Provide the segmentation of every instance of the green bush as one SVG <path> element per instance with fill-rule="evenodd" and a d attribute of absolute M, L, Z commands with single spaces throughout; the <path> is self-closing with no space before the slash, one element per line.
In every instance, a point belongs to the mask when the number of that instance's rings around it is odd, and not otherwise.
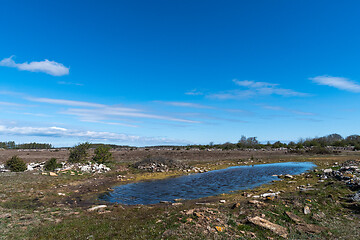
<path fill-rule="evenodd" d="M 56 158 L 52 158 L 47 161 L 46 162 L 44 166 L 44 169 L 47 171 L 53 171 L 57 168 L 61 168 L 62 166 L 62 164 L 58 164 L 57 161 L 57 159 Z"/>
<path fill-rule="evenodd" d="M 83 163 L 87 161 L 88 154 L 87 151 L 89 148 L 90 147 L 90 143 L 86 142 L 85 143 L 79 144 L 70 150 L 70 154 L 68 160 L 69 162 L 74 163 Z"/>
<path fill-rule="evenodd" d="M 110 147 L 101 145 L 96 148 L 94 152 L 96 154 L 93 157 L 93 161 L 99 164 L 104 164 L 108 162 L 112 159 L 112 153 L 110 153 Z"/>
<path fill-rule="evenodd" d="M 6 167 L 9 169 L 14 172 L 22 172 L 26 170 L 27 169 L 26 164 L 22 159 L 17 156 L 14 156 L 6 162 Z"/>

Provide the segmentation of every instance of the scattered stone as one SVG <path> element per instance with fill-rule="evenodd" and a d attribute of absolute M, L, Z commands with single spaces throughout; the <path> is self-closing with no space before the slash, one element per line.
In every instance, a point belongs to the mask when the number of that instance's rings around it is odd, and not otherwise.
<path fill-rule="evenodd" d="M 219 200 L 220 203 L 226 203 L 226 200 Z"/>
<path fill-rule="evenodd" d="M 238 208 L 242 205 L 240 203 L 237 203 L 233 204 L 234 205 L 230 208 L 233 209 Z"/>
<path fill-rule="evenodd" d="M 324 171 L 322 172 L 327 173 L 332 173 L 334 171 L 331 169 L 324 169 Z"/>
<path fill-rule="evenodd" d="M 49 176 L 59 176 L 57 174 L 53 172 L 49 172 Z"/>
<path fill-rule="evenodd" d="M 183 205 L 183 203 L 179 202 L 175 203 L 170 204 L 173 206 L 176 206 Z"/>
<path fill-rule="evenodd" d="M 216 232 L 223 232 L 224 229 L 222 227 L 218 226 L 217 226 L 214 228 L 218 231 Z"/>
<path fill-rule="evenodd" d="M 160 157 L 149 157 L 132 165 L 136 168 L 144 170 L 151 172 L 167 172 L 171 169 L 178 169 L 183 170 L 188 167 L 181 162 L 176 160 Z M 197 169 L 196 173 L 197 172 L 201 169 Z"/>
<path fill-rule="evenodd" d="M 287 238 L 288 234 L 288 232 L 286 228 L 281 226 L 277 224 L 275 224 L 265 219 L 261 218 L 257 216 L 252 218 L 250 216 L 248 219 L 249 222 L 253 223 L 253 224 L 270 230 L 275 233 L 284 238 Z"/>
<path fill-rule="evenodd" d="M 303 220 L 303 219 L 291 212 L 285 211 L 287 212 L 285 212 L 287 216 L 297 224 L 304 223 L 306 222 Z"/>
<path fill-rule="evenodd" d="M 311 213 L 310 208 L 307 206 L 305 206 L 303 210 L 304 214 L 307 215 Z"/>
<path fill-rule="evenodd" d="M 294 178 L 292 175 L 288 174 L 287 174 L 283 177 L 287 178 L 292 179 Z"/>
<path fill-rule="evenodd" d="M 191 209 L 186 211 L 185 209 L 184 211 L 186 215 L 192 215 L 194 213 L 194 209 Z"/>
<path fill-rule="evenodd" d="M 253 204 L 259 206 L 267 205 L 265 203 L 257 200 L 249 200 L 248 203 Z"/>
<path fill-rule="evenodd" d="M 66 194 L 64 193 L 58 193 L 59 196 L 66 196 Z"/>
<path fill-rule="evenodd" d="M 297 228 L 301 231 L 302 231 L 310 233 L 314 233 L 318 234 L 325 230 L 325 228 L 323 227 L 312 224 L 301 224 L 303 225 L 298 225 Z"/>
<path fill-rule="evenodd" d="M 2 219 L 11 218 L 12 216 L 13 215 L 9 213 L 5 213 L 0 215 L 0 219 Z"/>
<path fill-rule="evenodd" d="M 95 206 L 88 209 L 87 211 L 91 212 L 92 211 L 97 211 L 103 209 L 107 207 L 107 205 L 97 205 L 99 206 Z"/>

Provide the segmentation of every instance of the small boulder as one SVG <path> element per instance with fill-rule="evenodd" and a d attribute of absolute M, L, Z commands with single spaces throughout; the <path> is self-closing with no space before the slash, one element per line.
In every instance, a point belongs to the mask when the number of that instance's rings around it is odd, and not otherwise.
<path fill-rule="evenodd" d="M 310 208 L 307 206 L 305 206 L 303 211 L 305 215 L 312 213 L 311 212 Z"/>
<path fill-rule="evenodd" d="M 92 211 L 97 211 L 103 209 L 107 207 L 107 205 L 97 205 L 99 206 L 95 206 L 88 209 L 87 211 L 91 212 Z"/>
<path fill-rule="evenodd" d="M 258 217 L 250 218 L 249 216 L 248 221 L 252 223 L 254 223 L 253 224 L 270 230 L 280 236 L 284 238 L 287 238 L 288 234 L 288 232 L 286 228 L 281 226 L 277 224 L 275 224 L 265 219 Z"/>

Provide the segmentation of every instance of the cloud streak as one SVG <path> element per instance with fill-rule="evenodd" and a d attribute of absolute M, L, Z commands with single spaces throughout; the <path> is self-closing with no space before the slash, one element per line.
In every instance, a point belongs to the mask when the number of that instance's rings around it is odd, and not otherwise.
<path fill-rule="evenodd" d="M 180 122 L 189 123 L 201 123 L 198 121 L 190 120 L 177 118 L 166 116 L 150 114 L 140 112 L 136 112 L 124 111 L 122 109 L 110 107 L 105 107 L 107 108 L 99 109 L 83 109 L 71 108 L 64 112 L 62 112 L 71 115 L 73 115 L 87 119 L 87 118 L 94 119 L 98 119 L 100 120 L 119 117 L 126 117 L 143 118 L 163 120 Z"/>
<path fill-rule="evenodd" d="M 275 111 L 281 111 L 288 112 L 292 113 L 296 115 L 307 116 L 312 116 L 316 115 L 315 113 L 300 111 L 292 109 L 284 108 L 279 106 L 275 106 L 269 105 L 260 104 L 260 106 L 264 109 Z"/>
<path fill-rule="evenodd" d="M 213 109 L 213 107 L 199 104 L 195 103 L 185 102 L 174 102 L 158 101 L 154 101 L 160 103 L 167 105 L 179 107 L 187 107 L 192 108 L 209 109 Z"/>
<path fill-rule="evenodd" d="M 339 77 L 328 76 L 324 75 L 326 76 L 319 76 L 311 78 L 308 79 L 319 85 L 324 85 L 351 92 L 359 93 L 360 91 L 360 84 L 353 81 L 347 78 Z"/>
<path fill-rule="evenodd" d="M 63 112 L 63 113 L 80 117 L 83 121 L 86 120 L 94 121 L 95 120 L 104 120 L 108 118 L 121 116 L 124 117 L 144 118 L 153 119 L 172 121 L 182 122 L 187 123 L 201 123 L 198 121 L 196 121 L 165 116 L 145 113 L 139 109 L 111 106 L 103 104 L 89 102 L 61 99 L 41 98 L 27 97 L 26 99 L 30 101 L 51 104 L 62 105 L 76 107 L 87 107 L 85 108 L 70 108 Z"/>
<path fill-rule="evenodd" d="M 125 142 L 135 142 L 164 143 L 169 143 L 184 142 L 177 140 L 159 137 L 160 138 L 151 138 L 132 135 L 123 134 L 110 132 L 88 131 L 84 131 L 64 128 L 55 126 L 49 127 L 15 127 L 0 125 L 0 133 L 3 134 L 26 136 L 49 137 L 61 138 L 64 137 L 78 138 L 90 141 L 102 141 Z"/>
<path fill-rule="evenodd" d="M 207 97 L 212 98 L 223 100 L 232 99 L 240 99 L 253 97 L 263 95 L 261 96 L 272 95 L 276 95 L 288 97 L 300 97 L 309 96 L 309 94 L 295 91 L 290 89 L 280 88 L 278 84 L 263 82 L 248 81 L 248 80 L 241 81 L 234 79 L 233 81 L 235 84 L 243 89 L 230 90 L 228 91 L 217 93 L 207 95 Z"/>
<path fill-rule="evenodd" d="M 64 66 L 63 64 L 55 62 L 56 61 L 50 61 L 46 59 L 43 61 L 36 62 L 36 61 L 31 62 L 17 63 L 13 60 L 13 56 L 11 56 L 0 61 L 0 66 L 16 68 L 19 70 L 24 71 L 37 72 L 41 72 L 54 76 L 61 76 L 68 75 L 69 73 L 69 68 Z"/>

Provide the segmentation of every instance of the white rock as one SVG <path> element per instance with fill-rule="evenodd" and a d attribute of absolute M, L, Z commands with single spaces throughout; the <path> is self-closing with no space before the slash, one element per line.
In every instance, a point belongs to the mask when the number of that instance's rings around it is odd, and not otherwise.
<path fill-rule="evenodd" d="M 304 210 L 304 214 L 306 214 L 306 215 L 311 213 L 310 208 L 307 206 L 305 206 L 303 212 Z"/>
<path fill-rule="evenodd" d="M 260 197 L 267 197 L 272 196 L 276 196 L 276 193 L 265 193 L 260 195 L 262 196 Z"/>
<path fill-rule="evenodd" d="M 93 207 L 88 209 L 87 211 L 96 211 L 100 209 L 103 209 L 107 207 L 107 205 L 97 205 L 99 206 L 95 206 Z"/>
<path fill-rule="evenodd" d="M 27 165 L 27 171 L 33 171 L 34 169 L 31 165 Z"/>
<path fill-rule="evenodd" d="M 331 169 L 326 169 L 325 168 L 324 173 L 332 173 L 333 170 Z"/>

